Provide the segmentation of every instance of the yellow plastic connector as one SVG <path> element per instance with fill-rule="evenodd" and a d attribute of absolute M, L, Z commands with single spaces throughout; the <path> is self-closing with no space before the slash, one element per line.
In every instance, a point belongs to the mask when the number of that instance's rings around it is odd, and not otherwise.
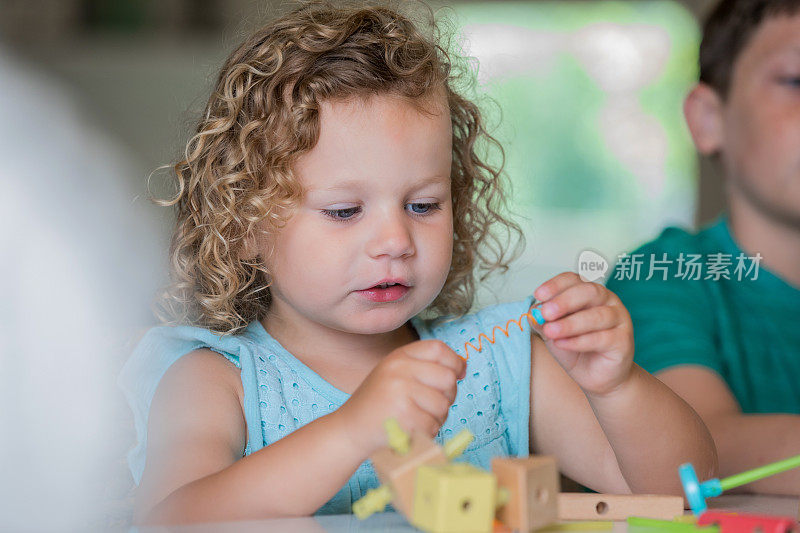
<path fill-rule="evenodd" d="M 461 455 L 474 438 L 474 436 L 468 429 L 464 428 L 452 438 L 444 444 L 444 452 L 446 457 L 451 460 Z"/>
<path fill-rule="evenodd" d="M 507 504 L 510 500 L 511 496 L 511 492 L 507 488 L 503 487 L 499 487 L 497 492 L 496 499 L 495 503 L 497 508 L 499 508 Z"/>
<path fill-rule="evenodd" d="M 389 418 L 384 421 L 384 428 L 387 434 L 388 442 L 389 446 L 398 454 L 403 455 L 407 454 L 410 448 L 410 436 L 399 424 L 395 418 Z"/>
<path fill-rule="evenodd" d="M 385 508 L 392 500 L 392 492 L 388 486 L 384 485 L 377 488 L 369 490 L 365 495 L 354 503 L 352 507 L 353 512 L 358 519 L 365 519 L 377 512 L 382 512 Z"/>

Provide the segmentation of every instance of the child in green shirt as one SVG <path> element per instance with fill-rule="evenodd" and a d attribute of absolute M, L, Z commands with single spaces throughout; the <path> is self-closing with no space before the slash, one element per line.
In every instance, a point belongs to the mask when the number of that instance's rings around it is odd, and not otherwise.
<path fill-rule="evenodd" d="M 694 407 L 711 431 L 719 451 L 720 473 L 724 476 L 800 453 L 800 186 L 800 1 L 723 0 L 706 21 L 700 52 L 700 82 L 685 99 L 684 112 L 698 152 L 717 158 L 724 168 L 728 213 L 695 235 L 670 227 L 657 239 L 619 261 L 607 286 L 619 295 L 633 318 L 637 362 L 662 380 Z M 800 495 L 800 469 L 749 485 L 754 492 Z"/>

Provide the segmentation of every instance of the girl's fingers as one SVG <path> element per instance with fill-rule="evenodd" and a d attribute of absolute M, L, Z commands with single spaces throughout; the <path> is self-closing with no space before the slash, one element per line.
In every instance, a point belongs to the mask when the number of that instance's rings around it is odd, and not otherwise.
<path fill-rule="evenodd" d="M 410 433 L 417 431 L 422 433 L 432 438 L 436 436 L 443 423 L 438 421 L 437 419 L 426 411 L 415 407 L 413 413 L 408 414 L 404 417 L 398 417 L 400 423 L 404 430 Z"/>
<path fill-rule="evenodd" d="M 435 419 L 438 423 L 437 430 L 445 422 L 451 402 L 438 390 L 423 386 L 419 386 L 414 388 L 412 399 L 415 404 L 423 411 Z"/>
<path fill-rule="evenodd" d="M 543 331 L 546 336 L 551 339 L 567 338 L 592 332 L 613 328 L 620 324 L 621 320 L 618 312 L 614 307 L 608 306 L 598 306 L 576 312 L 559 320 L 548 322 L 543 326 Z"/>
<path fill-rule="evenodd" d="M 415 361 L 413 372 L 413 378 L 423 385 L 436 389 L 444 394 L 451 402 L 455 399 L 456 391 L 456 383 L 458 376 L 453 369 L 444 366 L 437 363 L 426 361 Z"/>
<path fill-rule="evenodd" d="M 607 330 L 597 331 L 573 337 L 560 339 L 553 341 L 555 346 L 560 349 L 572 352 L 603 352 L 614 346 L 616 336 L 614 330 L 606 329 Z"/>
<path fill-rule="evenodd" d="M 549 322 L 554 321 L 564 316 L 586 308 L 600 306 L 606 303 L 608 296 L 608 291 L 601 284 L 581 282 L 580 284 L 574 285 L 567 288 L 543 304 L 540 309 L 545 319 Z"/>
<path fill-rule="evenodd" d="M 550 279 L 538 287 L 533 294 L 538 300 L 547 301 L 567 288 L 578 283 L 583 283 L 579 276 L 573 272 L 563 272 Z"/>
<path fill-rule="evenodd" d="M 407 345 L 403 348 L 406 354 L 415 359 L 422 361 L 427 361 L 436 363 L 452 369 L 455 372 L 459 379 L 463 377 L 466 370 L 466 361 L 443 342 L 438 340 L 425 340 L 413 342 Z"/>

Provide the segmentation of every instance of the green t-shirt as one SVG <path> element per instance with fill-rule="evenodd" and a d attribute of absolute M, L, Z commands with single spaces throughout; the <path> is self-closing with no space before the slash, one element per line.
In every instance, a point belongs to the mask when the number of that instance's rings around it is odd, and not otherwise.
<path fill-rule="evenodd" d="M 745 413 L 800 413 L 800 291 L 762 267 L 757 253 L 750 257 L 740 249 L 731 236 L 725 216 L 694 235 L 677 228 L 668 228 L 655 240 L 619 258 L 606 286 L 619 296 L 631 314 L 634 328 L 636 362 L 652 373 L 677 365 L 699 365 L 717 372 L 728 385 Z"/>

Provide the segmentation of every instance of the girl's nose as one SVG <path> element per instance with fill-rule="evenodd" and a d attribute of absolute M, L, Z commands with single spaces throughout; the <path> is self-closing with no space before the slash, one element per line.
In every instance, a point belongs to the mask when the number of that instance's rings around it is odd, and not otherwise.
<path fill-rule="evenodd" d="M 367 252 L 370 257 L 377 258 L 384 256 L 391 258 L 400 258 L 413 255 L 415 251 L 411 233 L 410 222 L 404 212 L 400 214 L 385 214 L 371 223 L 369 239 L 367 243 Z"/>

